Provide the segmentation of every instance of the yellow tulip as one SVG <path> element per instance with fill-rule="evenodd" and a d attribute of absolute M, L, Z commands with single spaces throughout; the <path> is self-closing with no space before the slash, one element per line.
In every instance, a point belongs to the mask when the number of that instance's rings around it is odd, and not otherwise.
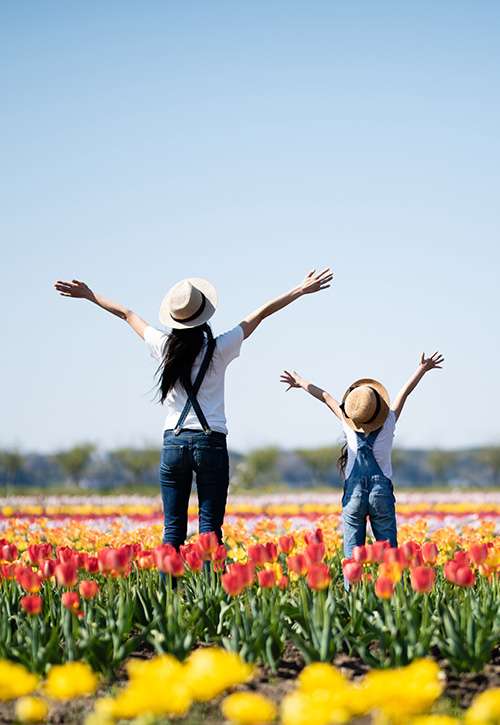
<path fill-rule="evenodd" d="M 44 721 L 48 714 L 48 706 L 46 702 L 37 697 L 25 696 L 16 701 L 15 712 L 17 720 L 23 723 L 35 723 Z"/>
<path fill-rule="evenodd" d="M 277 709 L 274 703 L 269 699 L 257 693 L 251 692 L 238 692 L 230 695 L 223 701 L 221 707 L 224 717 L 231 722 L 240 725 L 264 725 L 275 720 L 277 715 Z"/>

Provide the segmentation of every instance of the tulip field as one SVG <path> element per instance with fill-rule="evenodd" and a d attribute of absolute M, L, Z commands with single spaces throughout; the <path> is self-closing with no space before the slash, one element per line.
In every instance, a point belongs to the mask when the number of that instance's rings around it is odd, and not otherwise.
<path fill-rule="evenodd" d="M 161 543 L 162 518 L 159 498 L 135 496 L 23 496 L 0 499 L 0 722 L 64 722 L 89 725 L 183 723 L 282 723 L 286 725 L 326 725 L 338 723 L 491 725 L 500 723 L 500 492 L 400 493 L 397 504 L 399 547 L 371 540 L 354 550 L 351 560 L 343 557 L 338 494 L 287 494 L 230 498 L 222 545 L 211 532 L 196 535 L 196 506 L 190 508 L 190 537 L 180 551 Z"/>

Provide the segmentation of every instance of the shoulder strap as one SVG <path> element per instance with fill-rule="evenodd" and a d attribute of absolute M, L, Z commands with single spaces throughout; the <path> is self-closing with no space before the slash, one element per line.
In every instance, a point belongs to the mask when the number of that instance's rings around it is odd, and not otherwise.
<path fill-rule="evenodd" d="M 189 381 L 185 386 L 187 395 L 187 399 L 174 431 L 174 435 L 179 435 L 192 406 L 203 429 L 206 434 L 212 433 L 209 425 L 196 397 L 206 374 L 216 346 L 216 340 L 211 336 L 208 341 L 206 352 L 193 385 Z"/>

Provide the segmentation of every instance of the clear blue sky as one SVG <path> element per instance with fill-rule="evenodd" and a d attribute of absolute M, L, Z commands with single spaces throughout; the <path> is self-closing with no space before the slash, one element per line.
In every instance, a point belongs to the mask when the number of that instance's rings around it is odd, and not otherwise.
<path fill-rule="evenodd" d="M 285 446 L 327 444 L 340 438 L 336 420 L 319 403 L 296 391 L 285 395 L 277 379 L 283 366 L 293 367 L 339 396 L 353 378 L 371 374 L 385 382 L 393 395 L 415 367 L 420 352 L 440 349 L 446 356 L 446 369 L 429 374 L 414 394 L 399 425 L 399 445 L 460 447 L 500 441 L 499 330 L 500 4 L 496 2 L 251 1 L 171 2 L 4 0 L 0 5 L 1 160 L 2 322 L 0 445 L 17 445 L 26 450 L 49 450 L 89 439 L 104 447 L 160 441 L 163 411 L 151 402 L 154 365 L 142 344 L 124 324 L 86 303 L 60 299 L 50 287 L 55 278 L 79 278 L 158 324 L 158 304 L 170 284 L 187 275 L 207 276 L 217 284 L 222 302 L 213 324 L 219 332 L 238 322 L 251 309 L 297 282 L 309 267 L 331 264 L 337 276 L 332 290 L 299 302 L 263 325 L 228 372 L 227 403 L 232 448 L 243 450 L 269 442 Z"/>

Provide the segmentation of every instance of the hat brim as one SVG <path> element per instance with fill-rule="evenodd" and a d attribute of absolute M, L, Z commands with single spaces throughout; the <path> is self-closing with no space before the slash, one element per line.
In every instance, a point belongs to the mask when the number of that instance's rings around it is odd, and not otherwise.
<path fill-rule="evenodd" d="M 200 291 L 205 296 L 205 305 L 203 311 L 195 318 L 186 322 L 179 321 L 173 318 L 170 312 L 170 299 L 172 292 L 171 288 L 163 299 L 160 306 L 159 317 L 161 324 L 172 329 L 183 329 L 194 328 L 203 325 L 212 317 L 216 310 L 218 302 L 218 297 L 216 289 L 208 280 L 201 278 L 188 278 L 187 280 L 192 286 Z"/>
<path fill-rule="evenodd" d="M 351 384 L 344 394 L 342 401 L 342 408 L 349 393 L 356 388 L 366 384 L 371 387 L 379 394 L 380 400 L 380 409 L 376 417 L 370 422 L 357 425 L 354 421 L 343 413 L 343 418 L 346 424 L 356 432 L 365 433 L 369 433 L 383 426 L 390 411 L 390 397 L 386 388 L 377 380 L 368 378 L 364 378 L 358 380 Z"/>

